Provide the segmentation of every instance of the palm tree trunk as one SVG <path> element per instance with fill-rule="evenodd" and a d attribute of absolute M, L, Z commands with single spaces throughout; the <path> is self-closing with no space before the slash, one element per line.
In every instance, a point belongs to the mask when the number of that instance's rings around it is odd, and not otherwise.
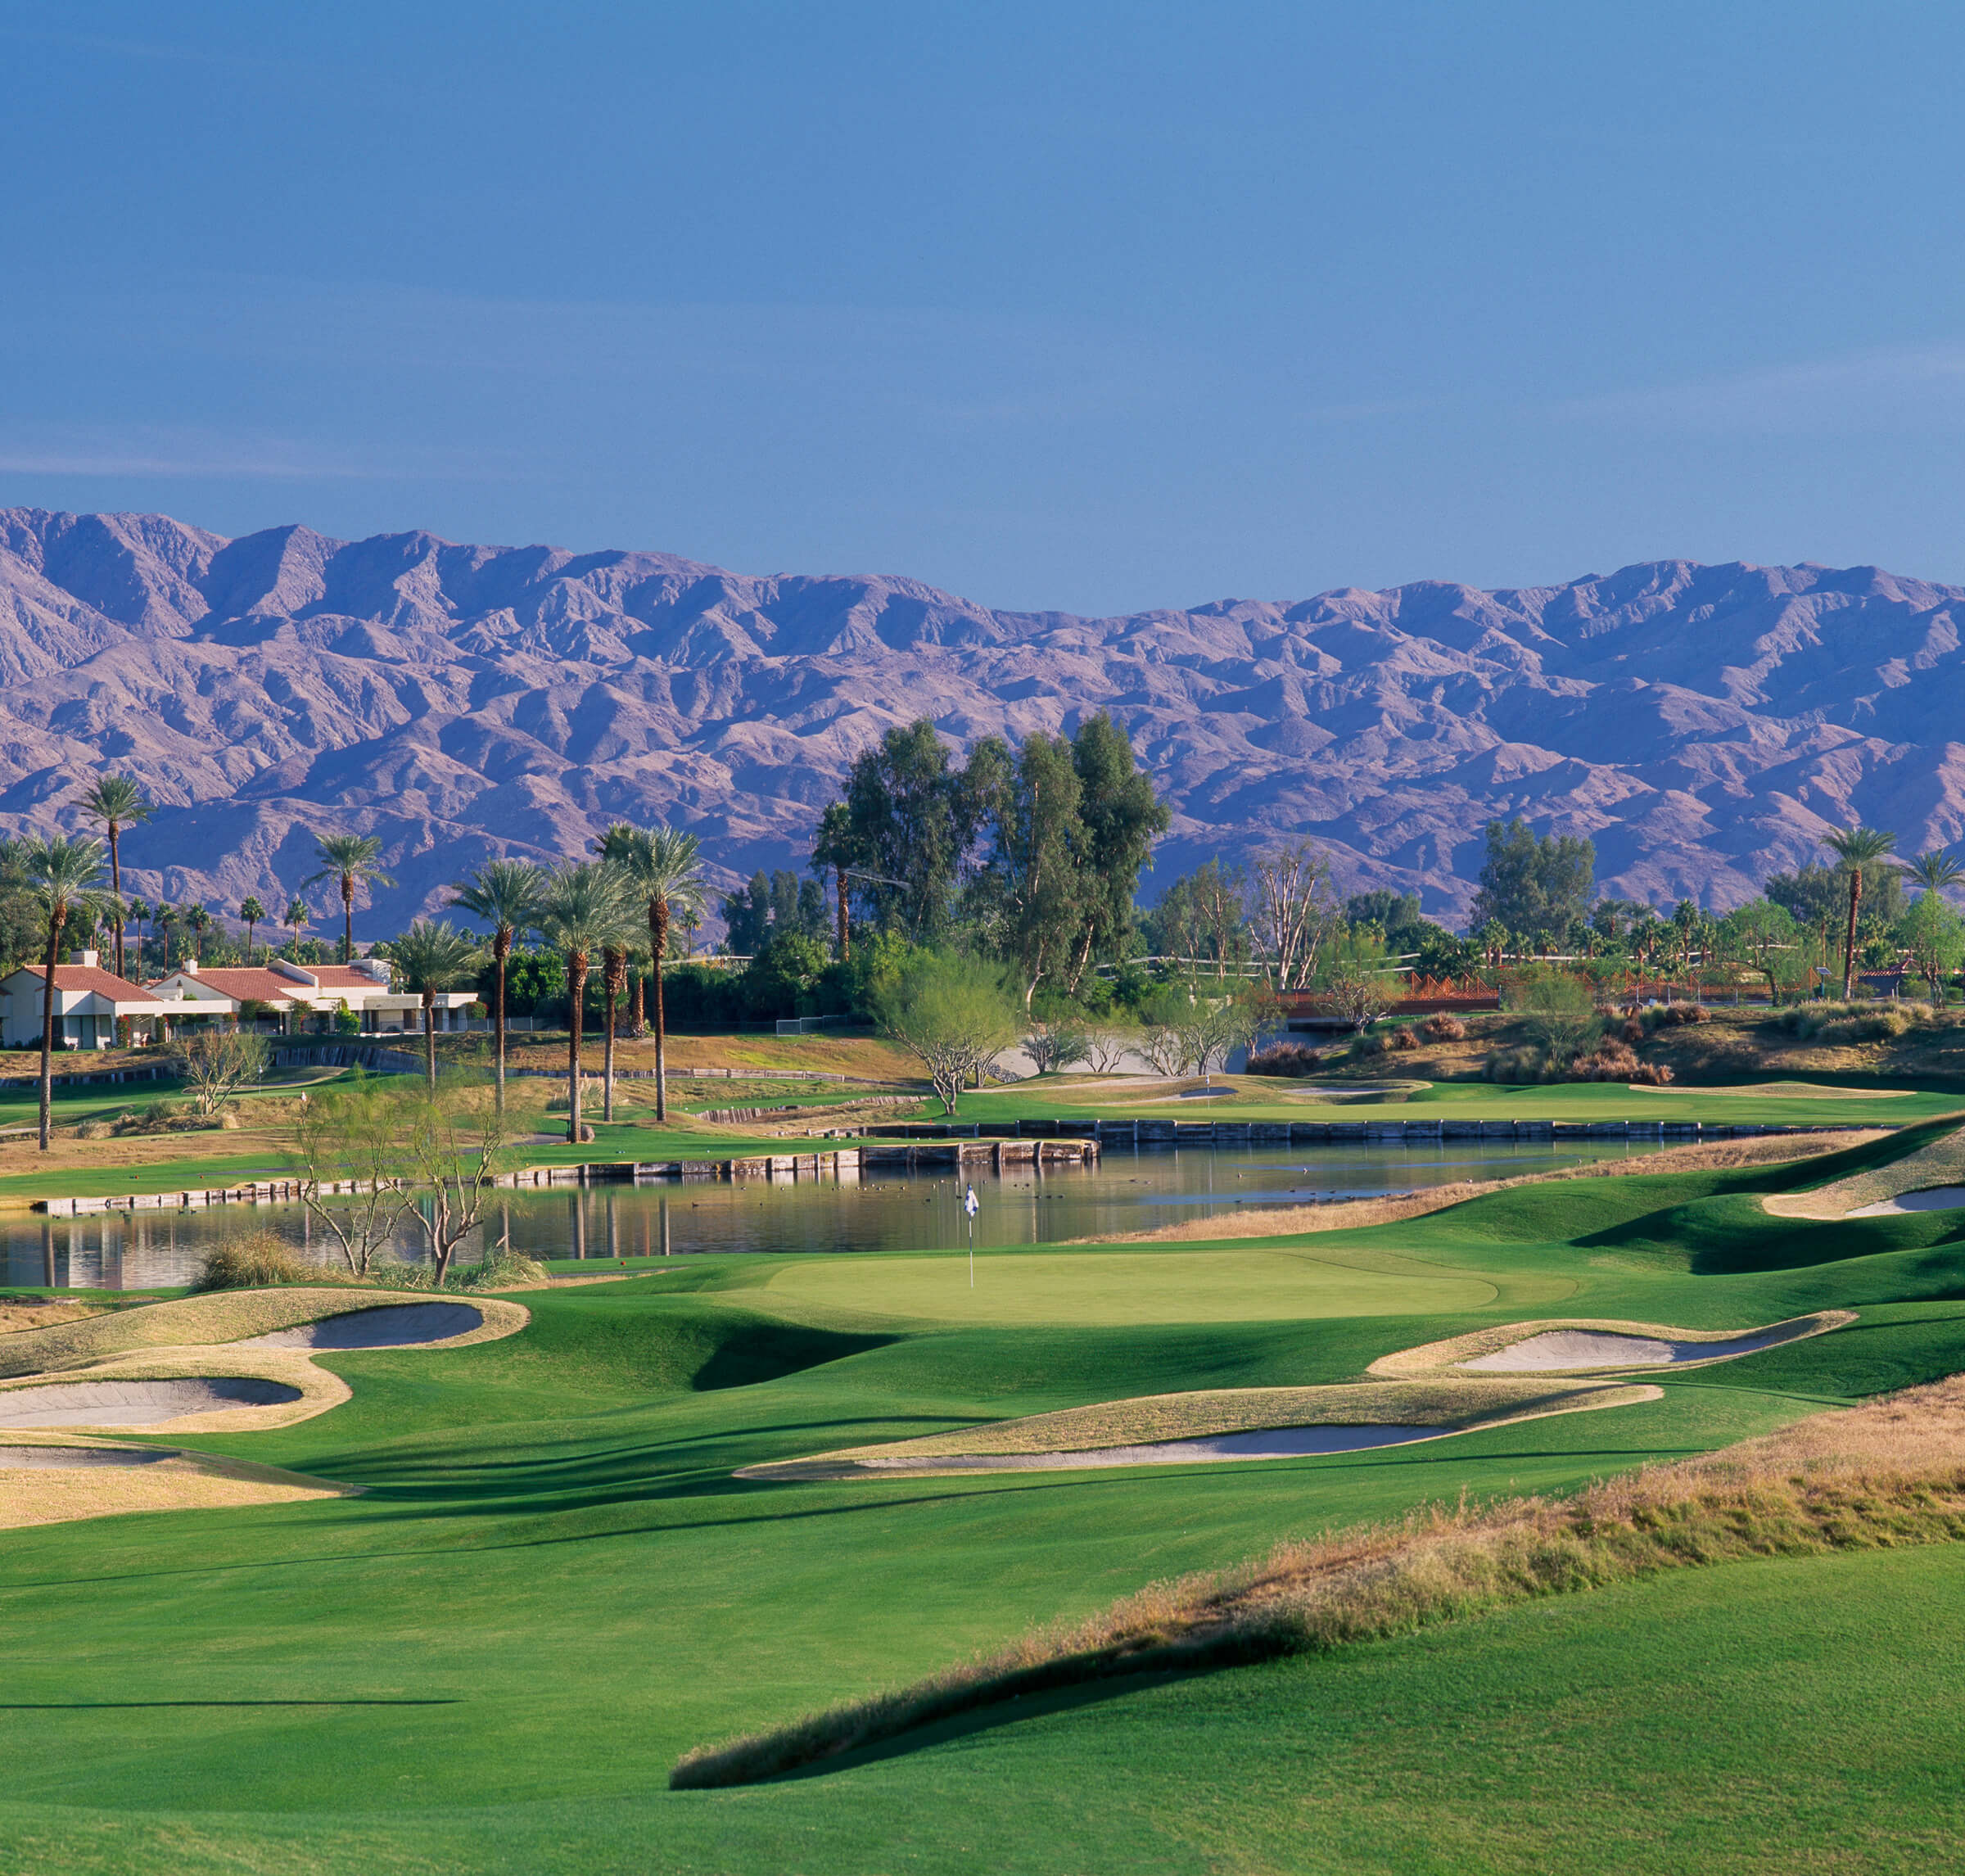
<path fill-rule="evenodd" d="M 436 1073 L 433 1028 L 434 991 L 427 989 L 422 994 L 422 1010 L 427 1083 L 433 1092 L 436 1086 Z"/>
<path fill-rule="evenodd" d="M 630 1021 L 630 1036 L 638 1040 L 645 1032 L 646 1025 L 644 997 L 644 979 L 638 970 L 634 974 Z"/>
<path fill-rule="evenodd" d="M 116 822 L 112 818 L 106 824 L 112 878 L 114 952 L 115 961 L 115 974 L 120 979 L 124 973 L 123 919 L 120 878 L 119 832 Z"/>
<path fill-rule="evenodd" d="M 653 1021 L 656 1050 L 657 1123 L 665 1124 L 667 1119 L 666 1096 L 666 1026 L 663 988 L 663 964 L 669 922 L 669 907 L 666 898 L 651 900 L 648 909 L 653 970 Z"/>
<path fill-rule="evenodd" d="M 1851 869 L 1843 990 L 1843 1001 L 1847 1001 L 1852 997 L 1855 966 L 1854 948 L 1859 904 L 1863 889 L 1861 868 L 1857 866 Z"/>
<path fill-rule="evenodd" d="M 839 961 L 843 963 L 850 960 L 850 938 L 847 877 L 847 870 L 842 863 L 837 869 L 838 921 L 838 948 Z"/>
<path fill-rule="evenodd" d="M 508 933 L 501 929 L 494 935 L 494 954 L 495 978 L 494 1015 L 495 1042 L 495 1105 L 498 1114 L 504 1114 L 505 1101 L 506 1034 L 505 988 L 507 959 L 511 940 Z"/>
<path fill-rule="evenodd" d="M 605 986 L 606 1011 L 603 1053 L 603 1120 L 611 1123 L 614 1120 L 614 1088 L 617 988 L 610 980 Z"/>
<path fill-rule="evenodd" d="M 352 962 L 352 905 L 354 883 L 352 876 L 344 875 L 341 884 L 341 895 L 344 902 L 345 926 L 342 964 L 346 965 Z"/>
<path fill-rule="evenodd" d="M 567 973 L 569 995 L 568 1090 L 569 1103 L 569 1142 L 580 1144 L 580 1053 L 585 983 L 587 974 L 587 960 L 585 953 L 576 952 L 569 955 Z"/>
<path fill-rule="evenodd" d="M 56 973 L 61 935 L 66 916 L 64 909 L 51 909 L 45 960 L 44 1016 L 38 1084 L 38 1150 L 49 1150 L 52 1105 L 52 1057 L 56 1017 Z"/>

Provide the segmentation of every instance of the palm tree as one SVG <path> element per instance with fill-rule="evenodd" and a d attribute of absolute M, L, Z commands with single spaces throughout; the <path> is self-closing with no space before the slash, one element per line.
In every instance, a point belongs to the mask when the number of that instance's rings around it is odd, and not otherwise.
<path fill-rule="evenodd" d="M 609 829 L 599 844 L 603 857 L 620 868 L 645 906 L 653 962 L 653 1023 L 656 1043 L 657 1121 L 666 1122 L 666 1025 L 663 993 L 663 968 L 672 918 L 689 918 L 700 911 L 706 888 L 699 863 L 700 843 L 696 836 L 660 825 L 645 830 L 623 823 Z"/>
<path fill-rule="evenodd" d="M 604 861 L 565 861 L 549 875 L 535 922 L 549 943 L 565 955 L 568 995 L 568 1045 L 569 1141 L 580 1141 L 580 1050 L 585 980 L 594 954 L 623 940 L 633 913 L 632 888 L 619 869 Z"/>
<path fill-rule="evenodd" d="M 391 966 L 402 972 L 404 988 L 421 997 L 427 1080 L 433 1089 L 436 1078 L 433 1027 L 434 997 L 475 974 L 481 953 L 475 942 L 447 921 L 418 920 L 390 946 Z"/>
<path fill-rule="evenodd" d="M 143 924 L 151 917 L 151 909 L 147 902 L 139 897 L 130 901 L 127 908 L 127 915 L 130 922 L 135 925 L 138 932 L 136 962 L 139 978 L 143 967 L 144 940 L 142 932 Z M 118 974 L 121 974 L 120 961 Z"/>
<path fill-rule="evenodd" d="M 185 922 L 192 932 L 194 954 L 203 950 L 204 935 L 212 922 L 211 913 L 201 904 L 193 904 L 184 914 Z"/>
<path fill-rule="evenodd" d="M 38 1143 L 41 1151 L 49 1149 L 52 1101 L 52 1061 L 57 1006 L 56 978 L 62 932 L 71 914 L 89 910 L 100 884 L 104 851 L 102 843 L 90 838 L 36 837 L 23 843 L 21 852 L 30 892 L 47 919 L 43 1024 L 39 1075 Z"/>
<path fill-rule="evenodd" d="M 1849 869 L 1850 882 L 1842 998 L 1846 1001 L 1853 996 L 1856 965 L 1856 934 L 1859 907 L 1863 889 L 1863 867 L 1881 861 L 1894 850 L 1895 835 L 1860 825 L 1823 836 L 1822 843 L 1835 854 L 1840 865 Z"/>
<path fill-rule="evenodd" d="M 302 933 L 311 917 L 310 910 L 303 900 L 297 896 L 291 897 L 284 914 L 282 923 L 294 932 L 293 941 L 296 958 Z"/>
<path fill-rule="evenodd" d="M 491 928 L 490 950 L 495 976 L 494 1010 L 495 1102 L 500 1114 L 504 1106 L 506 1048 L 506 976 L 508 961 L 517 939 L 535 924 L 548 878 L 542 869 L 530 863 L 508 858 L 488 861 L 464 881 L 453 883 L 449 906 L 467 911 Z"/>
<path fill-rule="evenodd" d="M 379 861 L 382 843 L 379 837 L 332 834 L 317 839 L 317 856 L 323 863 L 322 869 L 301 884 L 302 890 L 320 881 L 332 879 L 337 884 L 345 912 L 345 929 L 341 962 L 346 965 L 353 961 L 352 910 L 358 888 L 366 885 L 394 886 L 395 881 L 381 870 Z"/>
<path fill-rule="evenodd" d="M 246 964 L 249 968 L 253 963 L 253 934 L 256 924 L 265 920 L 268 915 L 264 906 L 255 897 L 248 897 L 241 902 L 238 914 L 246 927 Z"/>
<path fill-rule="evenodd" d="M 605 996 L 605 1019 L 603 1064 L 603 1119 L 611 1123 L 614 1118 L 615 1048 L 617 1002 L 628 974 L 630 948 L 625 937 L 603 948 L 603 983 Z"/>
<path fill-rule="evenodd" d="M 1965 867 L 1938 848 L 1918 856 L 1914 860 L 1900 863 L 1899 869 L 1909 881 L 1926 892 L 1941 893 L 1965 878 Z"/>
<path fill-rule="evenodd" d="M 122 827 L 135 825 L 149 818 L 153 810 L 138 781 L 128 776 L 110 773 L 101 777 L 81 798 L 80 807 L 106 829 L 111 874 L 111 891 L 115 903 L 111 908 L 115 974 L 121 977 L 124 969 L 120 869 L 119 836 Z"/>
<path fill-rule="evenodd" d="M 178 915 L 176 911 L 166 904 L 160 903 L 153 915 L 153 929 L 160 931 L 162 945 L 162 972 L 168 975 L 170 967 L 170 931 Z"/>

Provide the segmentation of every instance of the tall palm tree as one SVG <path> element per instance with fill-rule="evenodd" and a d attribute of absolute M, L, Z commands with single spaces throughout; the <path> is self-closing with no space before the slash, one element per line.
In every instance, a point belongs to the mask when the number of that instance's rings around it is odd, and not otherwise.
<path fill-rule="evenodd" d="M 21 854 L 30 891 L 46 919 L 44 1010 L 39 1077 L 38 1145 L 42 1151 L 49 1149 L 52 1103 L 52 1062 L 57 1006 L 56 979 L 62 932 L 71 915 L 90 910 L 101 882 L 104 848 L 93 838 L 35 837 L 22 843 Z"/>
<path fill-rule="evenodd" d="M 137 929 L 136 964 L 139 979 L 143 968 L 144 939 L 142 928 L 151 915 L 147 902 L 136 897 L 130 901 L 127 908 L 127 917 Z M 119 974 L 122 971 L 119 965 Z"/>
<path fill-rule="evenodd" d="M 185 922 L 192 933 L 194 953 L 201 952 L 204 947 L 204 936 L 212 922 L 212 917 L 208 909 L 201 904 L 194 904 L 184 914 Z"/>
<path fill-rule="evenodd" d="M 99 778 L 81 798 L 81 807 L 105 827 L 111 870 L 111 891 L 115 902 L 111 910 L 114 940 L 115 970 L 119 977 L 124 972 L 119 843 L 120 829 L 147 820 L 154 811 L 139 784 L 133 777 L 110 773 Z"/>
<path fill-rule="evenodd" d="M 293 943 L 296 955 L 303 931 L 311 918 L 310 910 L 301 898 L 296 896 L 291 898 L 283 917 L 283 924 L 294 932 Z"/>
<path fill-rule="evenodd" d="M 622 870 L 645 907 L 653 963 L 653 1017 L 656 1044 L 657 1121 L 666 1122 L 666 1024 L 663 992 L 663 969 L 672 919 L 686 919 L 699 912 L 707 888 L 700 868 L 700 843 L 695 835 L 660 825 L 645 830 L 622 823 L 609 829 L 599 844 L 603 857 Z"/>
<path fill-rule="evenodd" d="M 317 839 L 317 857 L 323 862 L 320 870 L 301 883 L 301 889 L 326 879 L 336 881 L 344 907 L 345 929 L 341 962 L 346 965 L 353 961 L 352 910 L 358 888 L 368 885 L 394 886 L 395 881 L 382 871 L 378 862 L 382 843 L 379 837 L 332 834 Z"/>
<path fill-rule="evenodd" d="M 1895 835 L 1860 825 L 1823 836 L 1822 843 L 1835 854 L 1840 865 L 1849 869 L 1850 880 L 1843 988 L 1842 996 L 1845 1001 L 1853 995 L 1856 965 L 1856 934 L 1859 907 L 1863 890 L 1863 868 L 1882 860 L 1894 850 Z"/>
<path fill-rule="evenodd" d="M 241 903 L 238 914 L 246 927 L 246 951 L 245 963 L 249 967 L 252 965 L 254 949 L 253 937 L 255 926 L 267 919 L 268 915 L 264 906 L 255 897 L 247 897 Z"/>
<path fill-rule="evenodd" d="M 179 916 L 176 911 L 166 904 L 160 903 L 153 915 L 153 929 L 160 932 L 162 946 L 162 972 L 167 975 L 170 968 L 170 929 Z"/>
<path fill-rule="evenodd" d="M 433 1028 L 434 998 L 438 992 L 449 990 L 475 975 L 481 952 L 475 942 L 447 921 L 418 920 L 390 946 L 390 960 L 394 969 L 402 971 L 404 989 L 421 997 L 427 1081 L 433 1089 L 437 1081 Z"/>
<path fill-rule="evenodd" d="M 1918 856 L 1913 860 L 1900 863 L 1899 870 L 1913 884 L 1926 892 L 1941 893 L 1965 879 L 1965 866 L 1938 848 Z"/>
<path fill-rule="evenodd" d="M 580 1141 L 580 1051 L 585 983 L 594 955 L 623 939 L 634 912 L 633 890 L 619 869 L 604 861 L 565 861 L 553 870 L 548 880 L 535 922 L 548 943 L 563 953 L 566 961 L 568 999 L 568 1045 L 569 1141 Z"/>
<path fill-rule="evenodd" d="M 496 859 L 483 864 L 465 880 L 453 883 L 449 906 L 468 912 L 491 928 L 490 951 L 495 976 L 494 1010 L 495 1102 L 500 1114 L 504 1107 L 506 1062 L 506 977 L 508 961 L 516 941 L 535 924 L 548 877 L 538 866 L 513 859 Z"/>
<path fill-rule="evenodd" d="M 618 1000 L 627 978 L 630 948 L 624 938 L 605 947 L 603 952 L 605 1015 L 603 1061 L 603 1119 L 611 1123 L 614 1118 L 615 1046 Z"/>

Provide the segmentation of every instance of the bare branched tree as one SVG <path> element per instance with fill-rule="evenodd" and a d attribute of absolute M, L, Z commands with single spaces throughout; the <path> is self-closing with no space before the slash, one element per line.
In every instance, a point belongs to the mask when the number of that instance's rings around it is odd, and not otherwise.
<path fill-rule="evenodd" d="M 198 1031 L 178 1041 L 173 1048 L 173 1064 L 183 1080 L 194 1112 L 203 1118 L 217 1114 L 237 1092 L 258 1078 L 266 1064 L 268 1051 L 264 1038 L 251 1032 L 234 1029 Z"/>
<path fill-rule="evenodd" d="M 1254 952 L 1272 990 L 1280 993 L 1308 986 L 1316 969 L 1319 947 L 1336 918 L 1338 908 L 1330 894 L 1332 872 L 1327 855 L 1308 842 L 1303 842 L 1258 856 L 1251 861 L 1248 878 L 1248 928 Z"/>
<path fill-rule="evenodd" d="M 291 1153 L 300 1176 L 301 1200 L 309 1219 L 337 1243 L 352 1276 L 366 1277 L 376 1256 L 391 1243 L 417 1196 L 406 1173 L 401 1096 L 377 1081 L 359 1080 L 334 1093 L 301 1099 L 300 1112 L 291 1134 Z"/>
<path fill-rule="evenodd" d="M 495 1196 L 494 1173 L 511 1136 L 493 1090 L 477 1084 L 441 1083 L 436 1091 L 415 1103 L 404 1120 L 403 1148 L 415 1198 L 409 1215 L 421 1231 L 428 1253 L 432 1286 L 441 1288 L 458 1247 L 481 1226 Z"/>

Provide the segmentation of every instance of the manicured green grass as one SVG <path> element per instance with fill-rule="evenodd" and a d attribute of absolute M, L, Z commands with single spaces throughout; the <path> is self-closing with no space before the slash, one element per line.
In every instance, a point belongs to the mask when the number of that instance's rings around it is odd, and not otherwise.
<path fill-rule="evenodd" d="M 916 1676 L 1038 1621 L 1083 1615 L 1145 1582 L 1440 1498 L 1564 1489 L 1650 1458 L 1703 1452 L 1832 1404 L 1965 1367 L 1965 1240 L 1948 1214 L 1821 1225 L 1767 1218 L 1757 1195 L 1832 1175 L 1819 1165 L 1525 1187 L 1405 1224 L 1285 1242 L 991 1254 L 992 1275 L 1059 1300 L 974 1319 L 923 1308 L 967 1275 L 960 1256 L 691 1258 L 648 1277 L 526 1297 L 533 1327 L 500 1343 L 323 1356 L 355 1390 L 346 1406 L 287 1430 L 189 1443 L 365 1485 L 365 1496 L 282 1508 L 130 1517 L 9 1532 L 0 1553 L 0 1867 L 59 1871 L 614 1871 L 1652 1870 L 1932 1868 L 1963 1824 L 1954 1768 L 1965 1739 L 1965 1557 L 1950 1548 L 1696 1571 L 1337 1654 L 993 1712 L 829 1775 L 721 1793 L 669 1793 L 667 1769 L 685 1748 Z M 1860 1313 L 1854 1327 L 1662 1382 L 1660 1401 L 1490 1429 L 1408 1449 L 1259 1464 L 788 1485 L 735 1480 L 735 1467 L 1153 1391 L 1349 1381 L 1380 1354 L 1494 1322 L 1558 1313 L 1728 1327 L 1840 1305 Z M 1270 1296 L 1259 1318 L 1222 1300 Z"/>

